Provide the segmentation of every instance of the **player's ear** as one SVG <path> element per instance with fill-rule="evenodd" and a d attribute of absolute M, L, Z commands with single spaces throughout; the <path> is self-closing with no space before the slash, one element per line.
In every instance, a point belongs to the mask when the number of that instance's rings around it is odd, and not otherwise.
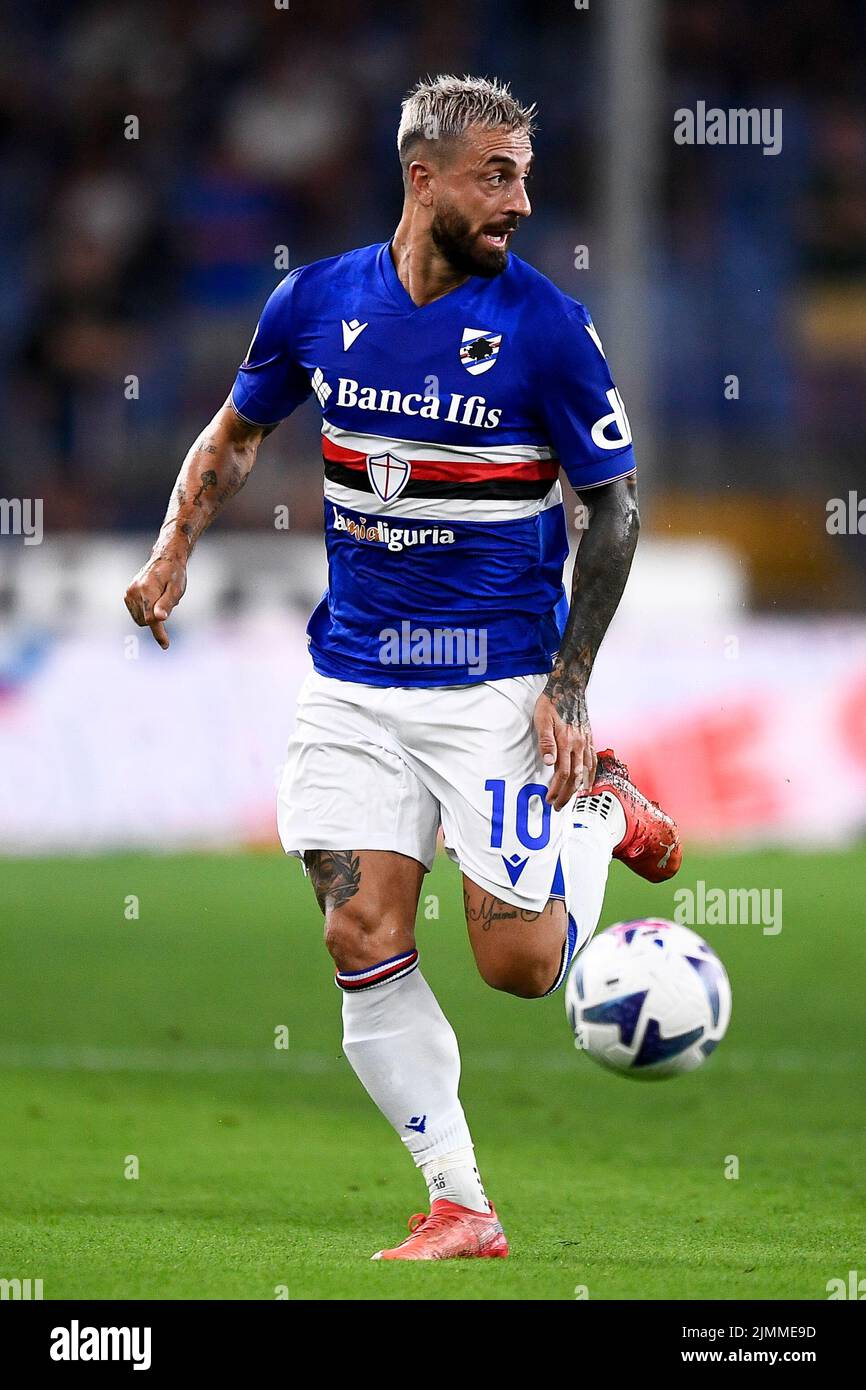
<path fill-rule="evenodd" d="M 432 204 L 433 196 L 431 182 L 434 172 L 429 164 L 418 160 L 410 162 L 407 172 L 407 188 L 411 189 L 415 197 L 423 206 L 428 207 Z"/>

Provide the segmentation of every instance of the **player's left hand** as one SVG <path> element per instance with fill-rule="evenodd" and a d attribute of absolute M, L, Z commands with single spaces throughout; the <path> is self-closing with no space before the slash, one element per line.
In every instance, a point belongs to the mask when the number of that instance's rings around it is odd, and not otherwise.
<path fill-rule="evenodd" d="M 591 730 L 584 702 L 580 700 L 573 719 L 566 719 L 557 707 L 561 703 L 542 692 L 537 701 L 534 714 L 534 722 L 543 763 L 554 768 L 546 799 L 557 810 L 562 810 L 572 797 L 590 792 L 595 777 L 596 759 Z"/>

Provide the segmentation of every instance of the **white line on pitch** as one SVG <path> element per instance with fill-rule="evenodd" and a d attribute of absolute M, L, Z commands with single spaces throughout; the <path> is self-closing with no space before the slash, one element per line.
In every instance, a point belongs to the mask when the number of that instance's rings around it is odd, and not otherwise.
<path fill-rule="evenodd" d="M 248 1073 L 285 1071 L 306 1074 L 322 1074 L 346 1063 L 341 1055 L 297 1049 L 166 1048 L 162 1047 L 138 1048 L 97 1045 L 29 1044 L 0 1044 L 0 1069 L 11 1070 L 212 1074 Z M 756 1075 L 771 1073 L 857 1074 L 866 1070 L 866 1056 L 856 1051 L 810 1052 L 804 1049 L 783 1048 L 746 1050 L 721 1048 L 715 1067 Z M 464 1071 L 496 1073 L 514 1072 L 530 1079 L 533 1073 L 569 1073 L 579 1065 L 566 1040 L 561 1052 L 543 1051 L 533 1055 L 524 1049 L 485 1051 L 463 1050 Z"/>

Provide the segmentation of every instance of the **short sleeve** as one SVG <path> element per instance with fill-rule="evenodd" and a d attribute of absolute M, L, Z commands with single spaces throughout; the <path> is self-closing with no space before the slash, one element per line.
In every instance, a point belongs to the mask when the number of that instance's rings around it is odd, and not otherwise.
<path fill-rule="evenodd" d="M 635 467 L 631 431 L 622 399 L 613 382 L 598 334 L 585 308 L 576 302 L 560 320 L 549 325 L 538 359 L 541 375 L 538 385 L 542 415 L 547 433 L 568 478 L 575 489 L 595 487 L 629 474 Z"/>
<path fill-rule="evenodd" d="M 266 303 L 246 356 L 239 369 L 230 397 L 233 406 L 243 418 L 256 425 L 274 425 L 290 414 L 311 394 L 311 383 L 294 355 L 297 313 L 296 293 L 298 270 L 285 278 L 275 289 Z"/>

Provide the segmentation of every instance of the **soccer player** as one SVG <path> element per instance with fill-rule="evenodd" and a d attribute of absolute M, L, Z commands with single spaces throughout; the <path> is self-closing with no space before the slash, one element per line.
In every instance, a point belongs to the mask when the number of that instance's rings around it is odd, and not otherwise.
<path fill-rule="evenodd" d="M 681 857 L 676 824 L 638 791 L 611 750 L 595 754 L 585 698 L 592 665 L 626 583 L 638 535 L 635 465 L 628 419 L 587 310 L 510 252 L 512 237 L 531 210 L 528 194 L 534 115 L 495 80 L 442 76 L 418 84 L 403 103 L 397 141 L 406 199 L 391 240 L 298 268 L 271 293 L 229 398 L 187 454 L 152 555 L 126 591 L 127 608 L 167 648 L 166 620 L 183 595 L 192 547 L 224 503 L 246 482 L 262 440 L 312 393 L 321 409 L 328 589 L 307 627 L 313 669 L 303 684 L 278 801 L 279 834 L 287 853 L 302 857 L 325 919 L 325 936 L 342 996 L 345 1053 L 369 1095 L 397 1132 L 427 1181 L 432 1210 L 411 1222 L 409 1239 L 373 1258 L 422 1259 L 507 1255 L 506 1235 L 482 1185 L 458 1091 L 460 1064 L 456 1037 L 420 971 L 414 924 L 423 876 L 431 868 L 440 825 L 448 853 L 462 871 L 466 920 L 478 971 L 490 986 L 527 999 L 552 994 L 597 926 L 612 855 L 652 882 L 675 874 Z M 568 544 L 558 469 L 563 468 L 587 514 L 569 603 L 561 582 Z"/>

